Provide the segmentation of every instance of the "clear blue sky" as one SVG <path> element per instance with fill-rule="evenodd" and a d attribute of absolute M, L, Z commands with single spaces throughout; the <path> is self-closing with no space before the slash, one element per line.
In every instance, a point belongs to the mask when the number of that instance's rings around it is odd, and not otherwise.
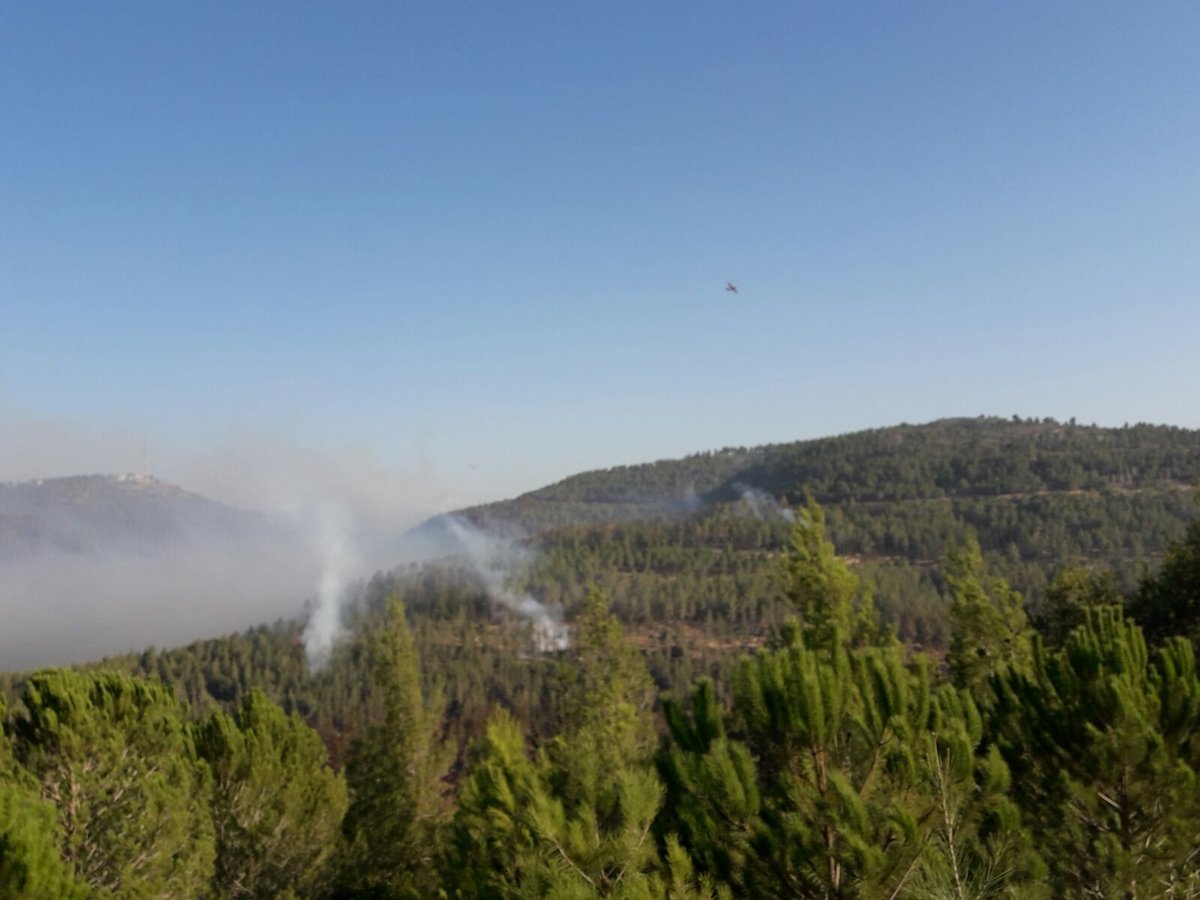
<path fill-rule="evenodd" d="M 176 451 L 265 435 L 293 447 L 361 447 L 383 463 L 414 467 L 456 503 L 507 496 L 589 468 L 954 415 L 990 414 L 1200 424 L 1200 5 L 1180 3 L 688 3 L 9 3 L 0 14 L 0 426 L 19 431 L 31 421 L 96 437 L 109 427 Z M 46 465 L 87 467 L 76 455 Z"/>

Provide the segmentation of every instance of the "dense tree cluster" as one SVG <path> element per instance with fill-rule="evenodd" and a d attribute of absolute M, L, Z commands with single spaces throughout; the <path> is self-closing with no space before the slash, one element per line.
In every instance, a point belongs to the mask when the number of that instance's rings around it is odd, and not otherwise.
<path fill-rule="evenodd" d="M 788 516 L 803 507 L 806 486 L 822 500 L 829 535 L 869 595 L 880 620 L 908 644 L 943 652 L 951 642 L 947 549 L 977 542 L 986 567 L 1024 597 L 1028 612 L 1057 644 L 1095 601 L 1076 578 L 1073 604 L 1061 604 L 1067 569 L 1107 580 L 1107 603 L 1133 590 L 1196 516 L 1195 500 L 1181 485 L 1200 476 L 1193 462 L 1200 439 L 1194 431 L 1146 426 L 1109 430 L 1043 421 L 979 419 L 899 427 L 774 448 L 732 449 L 676 461 L 577 476 L 519 502 L 559 510 L 561 524 L 522 539 L 532 564 L 513 575 L 513 588 L 575 617 L 593 587 L 602 591 L 644 655 L 657 688 L 682 700 L 698 677 L 712 677 L 723 700 L 739 655 L 764 643 L 790 613 L 779 581 L 778 560 L 792 549 Z M 404 596 L 422 666 L 422 691 L 442 697 L 450 711 L 446 727 L 456 747 L 482 735 L 490 708 L 506 706 L 524 729 L 541 736 L 554 727 L 545 712 L 554 677 L 550 667 L 524 653 L 529 641 L 519 621 L 494 611 L 484 588 L 451 559 L 381 574 L 357 590 L 352 637 L 320 674 L 309 673 L 298 641 L 299 623 L 281 622 L 217 640 L 105 661 L 103 667 L 160 678 L 193 710 L 232 706 L 254 686 L 316 728 L 339 766 L 366 725 L 380 719 L 384 707 L 368 669 L 372 631 L 390 594 Z M 1044 477 L 1039 491 L 990 494 L 970 484 L 957 493 L 931 479 L 930 472 L 963 471 L 971 477 L 1033 464 Z M 812 475 L 812 485 L 777 479 L 780 493 L 753 504 L 742 497 L 754 476 L 747 467 L 778 457 L 803 462 L 769 469 Z M 1123 476 L 1098 488 L 1055 489 L 1054 470 L 1064 467 Z M 853 468 L 855 491 L 835 493 L 826 474 Z M 1152 619 L 1165 622 L 1173 589 L 1163 605 L 1145 594 L 1141 605 L 1162 607 Z M 511 523 L 504 504 L 475 513 Z M 872 500 L 886 479 L 892 499 Z M 0 675 L 11 701 L 16 694 L 12 678 Z"/>
<path fill-rule="evenodd" d="M 206 644 L 229 678 L 225 698 L 206 688 L 191 699 L 186 657 L 156 652 L 136 661 L 144 676 L 105 668 L 43 671 L 20 679 L 0 737 L 0 892 L 7 897 L 695 898 L 1190 897 L 1200 892 L 1200 682 L 1193 649 L 1200 527 L 1169 547 L 1164 565 L 1126 596 L 1096 570 L 1067 570 L 1056 581 L 1040 616 L 1030 620 L 1021 597 L 969 540 L 951 554 L 942 572 L 949 637 L 944 658 L 906 646 L 878 615 L 871 582 L 834 551 L 823 510 L 812 502 L 799 509 L 774 562 L 777 620 L 757 647 L 726 653 L 730 663 L 666 695 L 605 593 L 587 592 L 573 619 L 573 647 L 555 656 L 522 656 L 520 636 L 448 602 L 455 575 L 422 572 L 450 592 L 418 615 L 394 597 L 389 577 L 366 586 L 342 667 L 310 694 L 278 697 L 303 682 L 284 671 L 300 659 L 264 628 L 245 636 L 246 655 Z M 508 692 L 491 693 L 473 736 L 450 727 L 464 703 L 448 666 L 429 678 L 438 639 L 452 633 L 510 653 Z M 340 694 L 359 696 L 358 726 L 325 741 L 293 708 Z"/>
<path fill-rule="evenodd" d="M 753 448 L 737 448 L 646 464 L 583 473 L 510 501 L 477 507 L 467 512 L 480 522 L 518 522 L 529 532 L 567 524 L 647 518 L 652 512 L 663 518 L 676 517 L 705 503 L 736 499 L 747 485 L 797 502 L 809 493 L 826 507 L 849 504 L 1028 496 L 1050 493 L 1086 491 L 1117 493 L 1154 491 L 1173 486 L 1195 484 L 1200 475 L 1200 434 L 1190 429 L 1142 424 L 1113 429 L 1034 419 L 978 417 L 868 430 L 835 437 Z"/>

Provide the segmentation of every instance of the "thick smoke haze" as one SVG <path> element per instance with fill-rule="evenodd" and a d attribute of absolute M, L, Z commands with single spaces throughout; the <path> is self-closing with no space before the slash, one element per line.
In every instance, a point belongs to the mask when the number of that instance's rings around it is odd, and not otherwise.
<path fill-rule="evenodd" d="M 5 626 L 0 631 L 0 670 L 18 670 L 85 661 L 122 652 L 177 645 L 302 613 L 305 595 L 310 594 L 320 572 L 299 545 L 235 547 L 191 543 L 168 554 L 148 556 L 123 553 L 100 556 L 77 556 L 59 552 L 0 564 L 0 608 Z"/>
<path fill-rule="evenodd" d="M 147 473 L 185 490 L 242 509 L 264 512 L 273 527 L 249 536 L 198 535 L 146 552 L 41 553 L 28 558 L 0 560 L 0 671 L 68 663 L 225 634 L 280 617 L 309 618 L 304 637 L 311 664 L 322 665 L 339 631 L 339 607 L 346 584 L 421 556 L 426 551 L 403 539 L 406 530 L 463 500 L 440 486 L 430 467 L 417 457 L 392 464 L 361 446 L 305 447 L 277 436 L 231 433 L 200 448 L 175 446 L 119 425 L 89 427 L 26 414 L 0 406 L 0 481 L 13 482 L 85 474 Z"/>

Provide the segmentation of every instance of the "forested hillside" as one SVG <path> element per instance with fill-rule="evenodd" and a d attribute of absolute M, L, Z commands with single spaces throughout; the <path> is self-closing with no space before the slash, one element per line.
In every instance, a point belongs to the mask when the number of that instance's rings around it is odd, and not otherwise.
<path fill-rule="evenodd" d="M 510 501 L 465 510 L 462 514 L 486 528 L 532 535 L 532 542 L 546 551 L 555 576 L 540 581 L 539 589 L 569 606 L 583 595 L 571 569 L 610 588 L 618 613 L 633 622 L 696 620 L 743 636 L 752 619 L 770 625 L 770 614 L 753 601 L 764 596 L 761 577 L 786 539 L 788 509 L 811 496 L 826 508 L 833 542 L 875 587 L 880 609 L 906 639 L 939 645 L 945 637 L 937 566 L 947 550 L 974 534 L 990 562 L 1038 607 L 1055 572 L 1079 562 L 1111 569 L 1123 589 L 1128 589 L 1196 514 L 1195 486 L 1200 480 L 1200 432 L 1164 426 L 1137 425 L 1116 429 L 1040 420 L 949 419 L 920 426 L 905 425 L 812 441 L 694 455 L 685 459 L 585 473 Z"/>
<path fill-rule="evenodd" d="M 975 536 L 989 562 L 1038 608 L 1054 575 L 1067 565 L 1084 564 L 1110 569 L 1127 591 L 1198 512 L 1194 487 L 1200 480 L 1200 432 L 1144 424 L 1117 429 L 1044 421 L 980 418 L 880 429 L 826 439 L 750 449 L 729 449 L 679 460 L 581 474 L 511 501 L 465 510 L 462 514 L 485 527 L 524 532 L 543 553 L 530 581 L 536 594 L 569 607 L 580 600 L 585 584 L 599 583 L 611 594 L 617 614 L 635 625 L 689 622 L 724 640 L 746 640 L 774 624 L 767 586 L 772 558 L 785 546 L 790 509 L 810 495 L 826 508 L 833 543 L 874 587 L 881 613 L 909 640 L 938 646 L 945 641 L 944 588 L 937 566 L 947 549 Z"/>
<path fill-rule="evenodd" d="M 1049 836 L 1071 824 L 1072 781 L 1050 789 L 1024 752 L 1036 709 L 1028 698 L 1081 652 L 1125 655 L 1146 667 L 1140 633 L 1106 609 L 1123 607 L 1157 640 L 1200 637 L 1195 483 L 1200 473 L 1200 434 L 1161 426 L 1115 429 L 989 419 L 948 421 L 584 474 L 511 502 L 464 511 L 451 533 L 479 525 L 497 559 L 482 565 L 472 549 L 377 574 L 349 591 L 344 634 L 327 666 L 312 672 L 301 642 L 302 621 L 281 621 L 229 637 L 100 661 L 80 674 L 4 675 L 12 743 L 0 885 L 6 858 L 37 852 L 47 889 L 12 896 L 136 895 L 169 878 L 211 885 L 218 895 L 276 896 L 421 896 L 448 884 L 461 896 L 516 896 L 533 883 L 539 896 L 772 896 L 772 884 L 790 884 L 786 896 L 876 896 L 876 888 L 929 897 L 959 863 L 985 882 L 1001 870 L 1017 896 L 1035 896 L 1047 872 L 1069 872 L 1078 853 L 1092 885 L 1123 883 L 1143 863 L 1116 864 Z M 820 692 L 824 678 L 847 692 L 837 728 L 862 729 L 867 704 L 897 704 L 909 743 L 877 734 L 901 754 L 882 794 L 865 795 L 866 757 L 847 756 L 846 794 L 832 807 L 827 785 L 802 802 L 779 779 L 789 764 L 772 749 L 798 722 L 773 719 L 778 703 L 806 710 L 802 696 L 763 699 L 792 666 Z M 169 826 L 112 844 L 102 811 L 86 823 L 54 818 L 78 758 L 64 757 L 67 727 L 74 748 L 112 741 L 117 758 L 172 753 L 179 808 Z M 269 805 L 323 803 L 297 847 L 309 846 L 309 866 L 243 821 L 246 790 Z M 572 648 L 547 653 L 516 597 L 566 619 Z M 1162 824 L 1155 872 L 1190 883 L 1197 877 L 1170 850 L 1186 839 L 1181 824 Z M 1084 727 L 1098 712 L 1081 706 L 1082 686 L 1036 713 Z M 398 762 L 393 754 L 409 754 L 405 779 L 380 789 L 377 773 Z M 1176 646 L 1160 662 L 1188 684 L 1194 676 Z M 580 843 L 579 821 L 599 815 L 601 844 Z M 294 796 L 270 801 L 272 779 L 301 779 Z M 1017 783 L 1059 812 L 1022 808 Z M 1186 807 L 1192 796 L 1165 782 L 1152 788 Z M 176 724 L 151 736 L 136 730 L 147 716 Z M 946 845 L 952 828 L 976 835 L 956 851 Z M 515 832 L 493 835 L 499 803 Z M 793 869 L 801 846 L 822 867 Z M 1082 641 L 1069 658 L 1042 649 Z M 415 843 L 437 848 L 419 859 L 401 848 Z M 1161 686 L 1166 668 L 1138 676 Z M 103 771 L 89 790 L 112 791 Z M 35 831 L 11 832 L 17 815 Z M 639 892 L 623 894 L 624 870 Z M 1194 765 L 1180 748 L 1170 762 Z"/>
<path fill-rule="evenodd" d="M 753 448 L 730 448 L 674 460 L 583 473 L 512 500 L 464 510 L 465 515 L 480 522 L 517 523 L 530 532 L 553 526 L 632 518 L 684 516 L 703 504 L 737 499 L 746 485 L 768 493 L 785 503 L 797 503 L 810 494 L 826 507 L 857 503 L 1023 496 L 1064 492 L 1156 492 L 1194 485 L 1200 473 L 1200 433 L 1175 427 L 1139 424 L 1117 429 L 1058 422 L 984 417 L 942 420 L 925 425 L 901 425 L 821 439 Z"/>
<path fill-rule="evenodd" d="M 1035 632 L 1020 594 L 989 569 L 973 540 L 952 549 L 942 566 L 949 637 L 944 658 L 906 648 L 880 620 L 868 586 L 826 538 L 824 511 L 813 502 L 795 513 L 769 589 L 781 618 L 761 646 L 728 652 L 729 666 L 666 694 L 600 591 L 590 590 L 573 619 L 572 646 L 539 656 L 517 630 L 488 620 L 485 603 L 452 568 L 374 579 L 356 602 L 354 635 L 327 670 L 304 684 L 302 656 L 284 626 L 78 671 L 46 670 L 16 683 L 0 739 L 0 892 L 14 898 L 111 897 L 499 898 L 700 898 L 1191 897 L 1200 889 L 1196 823 L 1200 817 L 1200 686 L 1193 643 L 1200 634 L 1200 523 L 1169 547 L 1160 571 L 1124 598 L 1100 571 L 1073 568 L 1057 578 Z M 477 732 L 463 733 L 465 686 L 473 678 L 486 691 Z M 357 711 L 354 739 L 328 731 L 330 708 Z M 426 605 L 407 609 L 393 591 L 408 587 Z M 334 754 L 296 711 L 322 726 Z"/>
<path fill-rule="evenodd" d="M 720 684 L 740 651 L 761 645 L 788 613 L 778 590 L 778 563 L 790 540 L 792 514 L 808 493 L 822 502 L 831 540 L 870 592 L 883 622 L 911 645 L 945 650 L 949 634 L 946 552 L 975 538 L 990 568 L 1022 593 L 1031 614 L 1040 615 L 1052 579 L 1075 564 L 1112 574 L 1115 591 L 1128 593 L 1198 512 L 1192 485 L 1200 478 L 1200 432 L 1144 424 L 1120 429 L 992 418 L 951 420 L 748 450 L 733 449 L 671 461 L 583 474 L 507 503 L 465 510 L 461 515 L 504 535 L 521 528 L 521 565 L 506 564 L 500 573 L 513 595 L 525 595 L 572 620 L 590 589 L 600 589 L 645 656 L 658 688 L 681 696 L 697 675 L 713 675 Z M 475 734 L 491 705 L 502 702 L 530 727 L 543 728 L 547 670 L 533 653 L 528 624 L 502 607 L 463 556 L 383 572 L 352 590 L 347 614 L 349 635 L 324 671 L 308 673 L 299 639 L 302 622 L 279 622 L 239 635 L 108 662 L 125 670 L 161 676 L 196 708 L 232 703 L 257 686 L 317 726 L 336 755 L 378 713 L 359 649 L 385 596 L 404 596 L 423 658 L 425 689 L 440 691 L 448 705 L 447 729 L 459 735 Z"/>

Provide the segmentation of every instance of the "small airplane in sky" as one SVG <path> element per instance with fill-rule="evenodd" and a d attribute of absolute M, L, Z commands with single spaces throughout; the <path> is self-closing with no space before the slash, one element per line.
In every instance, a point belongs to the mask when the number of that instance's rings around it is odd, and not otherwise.
<path fill-rule="evenodd" d="M 731 282 L 727 282 L 725 289 L 726 293 L 727 292 L 739 293 L 738 288 Z"/>

